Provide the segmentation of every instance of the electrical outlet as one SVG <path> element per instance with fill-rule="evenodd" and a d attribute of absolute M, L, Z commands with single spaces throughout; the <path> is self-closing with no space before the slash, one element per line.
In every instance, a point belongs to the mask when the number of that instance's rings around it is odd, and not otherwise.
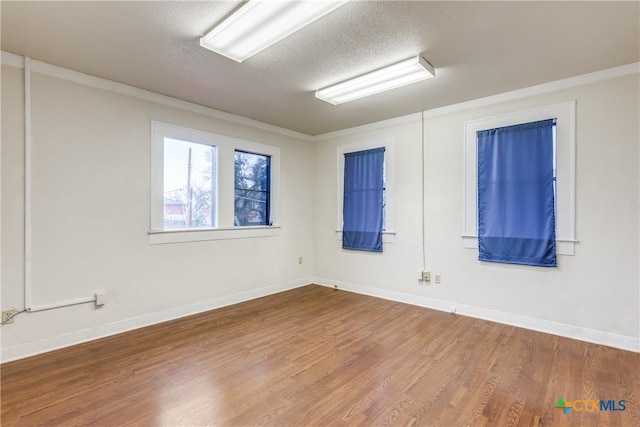
<path fill-rule="evenodd" d="M 2 314 L 2 323 L 5 324 L 9 324 L 14 323 L 14 318 L 12 318 L 17 312 L 17 310 L 13 309 L 9 309 L 11 310 L 3 311 Z"/>
<path fill-rule="evenodd" d="M 422 274 L 422 280 L 426 282 L 430 282 L 431 278 L 430 271 L 423 271 Z"/>
<path fill-rule="evenodd" d="M 435 275 L 435 284 L 440 284 L 441 282 L 441 275 Z"/>

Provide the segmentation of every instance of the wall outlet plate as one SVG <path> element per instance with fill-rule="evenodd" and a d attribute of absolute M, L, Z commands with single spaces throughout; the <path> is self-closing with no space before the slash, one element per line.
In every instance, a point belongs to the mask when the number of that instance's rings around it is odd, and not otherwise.
<path fill-rule="evenodd" d="M 5 324 L 10 324 L 14 323 L 14 318 L 12 318 L 17 312 L 17 310 L 13 309 L 9 309 L 11 310 L 3 311 L 2 314 L 2 323 Z"/>
<path fill-rule="evenodd" d="M 103 306 L 105 303 L 105 294 L 103 291 L 99 291 L 94 294 L 95 302 L 94 300 L 95 306 Z"/>

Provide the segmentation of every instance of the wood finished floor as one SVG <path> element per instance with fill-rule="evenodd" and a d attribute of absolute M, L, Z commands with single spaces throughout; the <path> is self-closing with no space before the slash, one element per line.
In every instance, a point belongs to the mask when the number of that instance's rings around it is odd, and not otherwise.
<path fill-rule="evenodd" d="M 72 425 L 93 426 L 259 426 L 384 426 L 388 425 L 585 426 L 640 426 L 640 354 L 629 352 L 433 310 L 317 286 L 305 287 L 3 365 L 1 369 L 2 426 Z M 626 411 L 563 412 L 553 407 L 560 396 L 566 400 L 587 399 L 626 400 Z"/>

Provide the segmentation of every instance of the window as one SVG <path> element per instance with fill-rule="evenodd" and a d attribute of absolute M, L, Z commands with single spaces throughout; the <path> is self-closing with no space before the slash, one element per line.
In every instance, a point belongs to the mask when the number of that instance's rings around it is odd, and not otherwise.
<path fill-rule="evenodd" d="M 393 167 L 394 163 L 394 142 L 393 138 L 386 138 L 382 139 L 343 145 L 337 147 L 337 167 L 338 171 L 337 190 L 337 220 L 336 237 L 341 241 L 343 237 L 344 211 L 344 192 L 345 170 L 345 154 L 361 152 L 381 148 L 384 150 L 383 155 L 382 174 L 383 184 L 382 195 L 383 199 L 382 218 L 382 241 L 385 243 L 393 243 L 395 235 L 394 220 L 394 171 Z"/>
<path fill-rule="evenodd" d="M 484 130 L 516 125 L 550 119 L 556 119 L 555 134 L 554 183 L 556 252 L 560 255 L 574 255 L 575 235 L 575 101 L 494 117 L 464 123 L 465 139 L 464 145 L 465 161 L 463 218 L 463 247 L 478 249 L 478 151 L 477 132 Z"/>
<path fill-rule="evenodd" d="M 555 118 L 539 121 L 485 130 L 477 131 L 478 173 L 478 230 L 479 260 L 484 261 L 550 267 L 557 267 L 555 237 L 554 155 L 555 149 L 554 138 Z"/>
<path fill-rule="evenodd" d="M 164 189 L 163 193 L 164 209 L 163 225 L 164 229 L 185 228 L 211 228 L 216 226 L 216 147 L 212 145 L 195 143 L 171 138 L 164 138 Z"/>
<path fill-rule="evenodd" d="M 342 249 L 382 252 L 382 238 L 384 210 L 384 147 L 344 154 L 343 232 L 342 237 Z"/>
<path fill-rule="evenodd" d="M 279 178 L 280 148 L 272 146 L 153 121 L 152 125 L 151 164 L 151 199 L 150 244 L 270 236 L 279 234 Z"/>
<path fill-rule="evenodd" d="M 270 156 L 235 150 L 235 175 L 234 179 L 235 185 L 235 206 L 234 225 L 239 226 L 270 225 L 270 177 L 271 161 Z"/>

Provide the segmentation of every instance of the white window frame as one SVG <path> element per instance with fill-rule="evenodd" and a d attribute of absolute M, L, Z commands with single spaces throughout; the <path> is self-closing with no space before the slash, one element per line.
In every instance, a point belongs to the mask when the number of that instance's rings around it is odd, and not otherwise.
<path fill-rule="evenodd" d="M 462 239 L 464 248 L 478 249 L 477 198 L 477 131 L 484 130 L 555 118 L 557 119 L 556 128 L 556 250 L 558 255 L 574 255 L 576 239 L 575 230 L 575 164 L 576 142 L 576 100 L 567 102 L 488 118 L 464 122 L 464 136 L 463 223 Z"/>
<path fill-rule="evenodd" d="M 157 244 L 227 239 L 263 237 L 279 235 L 280 231 L 279 209 L 280 181 L 280 147 L 273 146 L 216 134 L 157 121 L 151 121 L 151 184 L 149 244 Z M 217 226 L 212 228 L 164 229 L 164 138 L 168 138 L 215 146 L 216 148 L 216 170 Z M 265 226 L 234 226 L 234 192 L 235 150 L 245 151 L 270 156 L 271 166 L 270 220 L 273 225 Z"/>
<path fill-rule="evenodd" d="M 385 229 L 382 233 L 383 243 L 394 243 L 395 239 L 394 204 L 394 175 L 395 153 L 395 141 L 393 137 L 372 140 L 342 145 L 337 146 L 337 222 L 336 233 L 338 240 L 342 239 L 343 220 L 344 186 L 344 154 L 385 147 L 384 165 L 385 169 Z"/>

